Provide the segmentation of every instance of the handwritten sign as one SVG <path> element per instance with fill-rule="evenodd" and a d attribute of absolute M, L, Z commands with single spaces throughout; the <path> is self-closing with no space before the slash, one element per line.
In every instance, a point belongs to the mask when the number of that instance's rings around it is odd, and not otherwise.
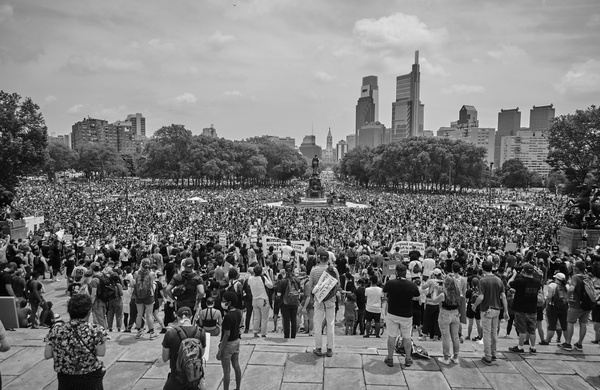
<path fill-rule="evenodd" d="M 386 275 L 391 276 L 395 275 L 396 267 L 398 264 L 402 264 L 402 262 L 400 261 L 384 261 L 383 264 L 383 275 Z"/>
<path fill-rule="evenodd" d="M 227 233 L 223 232 L 219 233 L 219 245 L 220 245 L 225 248 L 227 245 Z"/>
<path fill-rule="evenodd" d="M 416 250 L 418 250 L 421 254 L 423 257 L 425 250 L 425 243 L 412 241 L 396 241 L 391 247 L 394 252 L 396 247 L 400 248 L 399 252 L 404 256 L 407 256 L 410 251 L 412 250 L 412 246 L 415 246 Z"/>
<path fill-rule="evenodd" d="M 315 300 L 319 303 L 323 302 L 325 298 L 331 290 L 333 288 L 338 284 L 338 280 L 327 272 L 323 272 L 317 284 L 313 290 Z"/>

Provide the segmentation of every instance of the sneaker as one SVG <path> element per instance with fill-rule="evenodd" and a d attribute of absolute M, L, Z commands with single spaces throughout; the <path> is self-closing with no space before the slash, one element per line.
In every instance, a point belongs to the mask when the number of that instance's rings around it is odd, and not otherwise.
<path fill-rule="evenodd" d="M 492 365 L 492 360 L 485 357 L 485 356 L 483 357 L 482 357 L 481 361 L 488 366 Z"/>
<path fill-rule="evenodd" d="M 264 338 L 267 338 L 267 335 L 263 335 L 260 337 Z"/>
<path fill-rule="evenodd" d="M 494 355 L 492 355 L 491 359 L 492 361 L 496 361 L 497 359 L 498 358 Z"/>
<path fill-rule="evenodd" d="M 162 328 L 160 333 L 163 334 L 167 333 L 167 329 L 166 328 Z"/>
<path fill-rule="evenodd" d="M 460 338 L 459 336 L 459 341 L 461 344 L 464 343 L 464 340 L 462 336 Z"/>
<path fill-rule="evenodd" d="M 114 329 L 110 328 L 109 327 L 108 332 L 113 332 L 113 330 Z"/>
<path fill-rule="evenodd" d="M 412 358 L 407 357 L 405 360 L 405 364 L 404 364 L 407 368 L 411 366 L 413 363 L 413 362 Z"/>
<path fill-rule="evenodd" d="M 122 332 L 127 333 L 131 333 L 131 329 L 126 329 Z"/>
<path fill-rule="evenodd" d="M 549 342 L 548 342 L 544 340 L 543 340 L 539 342 L 539 346 L 540 345 L 544 346 L 549 345 Z"/>
<path fill-rule="evenodd" d="M 459 359 L 457 356 L 456 358 L 452 357 L 450 360 L 452 363 L 457 364 L 459 363 Z"/>
<path fill-rule="evenodd" d="M 508 348 L 509 352 L 518 353 L 523 353 L 525 352 L 523 348 L 520 348 L 519 346 L 516 346 Z"/>
<path fill-rule="evenodd" d="M 471 340 L 470 336 L 467 336 L 465 339 L 465 340 L 470 341 Z"/>
<path fill-rule="evenodd" d="M 565 342 L 565 343 L 560 344 L 559 347 L 559 348 L 564 350 L 567 351 L 572 351 L 572 348 L 571 344 L 569 344 Z"/>
<path fill-rule="evenodd" d="M 313 354 L 318 357 L 322 357 L 323 355 L 321 349 L 319 349 L 315 348 L 314 350 L 313 348 Z"/>
<path fill-rule="evenodd" d="M 535 355 L 537 352 L 535 348 L 530 347 L 529 349 L 529 353 L 533 355 Z"/>
<path fill-rule="evenodd" d="M 159 335 L 157 333 L 153 332 L 150 335 L 150 340 L 153 340 L 159 337 Z"/>
<path fill-rule="evenodd" d="M 107 341 L 111 340 L 111 337 L 110 336 L 106 336 L 105 340 Z"/>
<path fill-rule="evenodd" d="M 138 330 L 138 331 L 136 335 L 136 339 L 138 339 L 142 338 L 144 333 L 143 329 L 142 329 Z"/>
<path fill-rule="evenodd" d="M 574 343 L 573 346 L 574 349 L 578 351 L 583 351 L 583 347 L 582 344 L 578 343 Z"/>
<path fill-rule="evenodd" d="M 367 338 L 371 337 L 367 334 L 363 335 L 363 338 Z"/>
<path fill-rule="evenodd" d="M 327 357 L 331 357 L 333 356 L 333 352 L 331 348 L 328 348 L 326 354 Z"/>
<path fill-rule="evenodd" d="M 599 344 L 599 340 L 592 340 L 591 343 L 594 344 Z"/>
<path fill-rule="evenodd" d="M 253 335 L 254 338 L 259 338 L 260 337 L 258 333 L 254 333 L 254 337 Z"/>
<path fill-rule="evenodd" d="M 438 362 L 445 365 L 449 365 L 451 362 L 449 358 L 447 357 L 442 357 L 444 358 L 440 358 L 439 357 Z"/>

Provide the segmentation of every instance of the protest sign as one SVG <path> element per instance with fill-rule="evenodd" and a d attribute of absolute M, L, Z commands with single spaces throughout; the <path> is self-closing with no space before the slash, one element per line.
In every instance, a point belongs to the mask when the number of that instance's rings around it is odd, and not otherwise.
<path fill-rule="evenodd" d="M 327 272 L 323 272 L 316 286 L 313 290 L 314 295 L 315 299 L 318 303 L 321 303 L 330 291 L 331 289 L 335 287 L 338 282 L 338 280 Z"/>
<path fill-rule="evenodd" d="M 401 261 L 384 261 L 383 264 L 383 275 L 387 275 L 392 276 L 390 275 L 395 275 L 396 266 L 399 264 L 403 264 L 402 263 Z"/>
<path fill-rule="evenodd" d="M 410 251 L 412 250 L 412 246 L 415 246 L 416 248 L 421 254 L 423 257 L 425 250 L 425 243 L 412 241 L 396 241 L 391 247 L 393 252 L 394 252 L 396 247 L 400 247 L 400 252 L 403 256 L 407 256 Z"/>
<path fill-rule="evenodd" d="M 224 249 L 227 245 L 227 233 L 223 232 L 219 233 L 219 245 L 221 245 Z"/>
<path fill-rule="evenodd" d="M 508 242 L 505 247 L 505 251 L 508 252 L 516 252 L 517 248 L 517 244 L 514 242 Z"/>

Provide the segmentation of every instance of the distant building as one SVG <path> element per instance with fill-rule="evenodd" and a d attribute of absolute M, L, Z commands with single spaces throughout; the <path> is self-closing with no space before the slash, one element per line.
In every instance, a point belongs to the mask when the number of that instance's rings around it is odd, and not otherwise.
<path fill-rule="evenodd" d="M 70 149 L 71 147 L 71 143 L 70 136 L 69 134 L 63 135 L 55 135 L 55 133 L 51 133 L 51 134 L 48 138 L 48 142 L 50 142 L 58 144 L 62 144 L 66 146 Z"/>
<path fill-rule="evenodd" d="M 336 148 L 336 161 L 341 161 L 344 157 L 345 155 L 348 151 L 348 145 L 346 141 L 342 140 L 341 140 L 337 143 Z"/>
<path fill-rule="evenodd" d="M 283 144 L 291 148 L 292 149 L 296 149 L 295 140 L 295 138 L 289 137 L 268 136 L 267 137 L 268 139 L 278 144 Z"/>
<path fill-rule="evenodd" d="M 529 170 L 537 173 L 544 177 L 548 175 L 552 168 L 546 162 L 549 151 L 549 143 L 543 131 L 522 130 L 517 132 L 516 136 L 510 136 L 502 137 L 501 144 L 500 167 L 507 161 L 511 159 L 517 159 L 523 162 L 524 166 Z"/>
<path fill-rule="evenodd" d="M 508 136 L 515 136 L 520 129 L 521 123 L 521 113 L 518 107 L 514 109 L 501 109 L 498 115 L 498 125 L 496 135 L 494 151 L 494 164 L 500 169 L 502 165 L 501 160 L 501 146 L 502 138 Z"/>
<path fill-rule="evenodd" d="M 417 136 L 421 136 L 424 129 L 424 106 L 420 101 L 420 77 L 419 52 L 415 51 L 415 63 L 413 64 L 411 73 L 404 75 L 398 76 L 396 82 L 396 100 L 392 104 L 391 143 L 408 137 Z"/>
<path fill-rule="evenodd" d="M 530 123 L 529 130 L 534 131 L 545 131 L 549 129 L 555 116 L 555 110 L 552 104 L 544 106 L 534 106 L 530 111 Z"/>
<path fill-rule="evenodd" d="M 84 145 L 91 143 L 105 143 L 112 144 L 116 150 L 117 145 L 116 140 L 116 132 L 115 135 L 114 143 L 111 143 L 111 137 L 106 138 L 105 128 L 108 124 L 107 120 L 96 119 L 88 117 L 79 122 L 75 123 L 72 127 L 72 138 L 71 136 L 72 149 L 76 150 Z"/>
<path fill-rule="evenodd" d="M 211 123 L 211 126 L 207 128 L 203 128 L 202 133 L 203 136 L 212 137 L 216 138 L 217 136 L 218 138 L 217 132 L 213 125 Z"/>
<path fill-rule="evenodd" d="M 144 118 L 141 113 L 129 114 L 125 120 L 131 122 L 131 130 L 134 136 L 139 136 L 146 137 L 146 122 Z"/>
<path fill-rule="evenodd" d="M 434 131 L 432 130 L 424 130 L 423 133 L 423 137 L 434 137 Z"/>
<path fill-rule="evenodd" d="M 364 124 L 373 122 L 378 120 L 378 112 L 379 108 L 378 95 L 378 80 L 377 76 L 369 76 L 363 77 L 361 91 L 361 95 L 357 102 L 356 109 L 355 134 L 358 138 L 358 131 Z"/>
<path fill-rule="evenodd" d="M 456 123 L 458 128 L 462 128 L 479 127 L 479 122 L 477 118 L 477 111 L 474 106 L 468 105 L 463 105 L 459 111 L 459 119 Z"/>
<path fill-rule="evenodd" d="M 319 158 L 322 158 L 322 148 L 316 144 L 316 137 L 313 135 L 306 135 L 304 138 L 302 143 L 299 149 L 301 154 L 310 162 L 315 155 Z"/>
<path fill-rule="evenodd" d="M 72 127 L 72 148 L 77 149 L 87 144 L 98 143 L 109 145 L 121 154 L 131 154 L 141 152 L 147 139 L 145 136 L 135 133 L 132 121 L 120 121 L 110 124 L 105 120 L 90 118 L 88 117 L 79 122 L 75 123 Z M 141 132 L 141 127 L 136 128 Z M 145 131 L 145 121 L 144 123 L 144 133 Z"/>
<path fill-rule="evenodd" d="M 332 165 L 335 163 L 336 155 L 336 151 L 333 147 L 333 140 L 330 128 L 329 129 L 328 134 L 326 138 L 326 146 L 325 150 L 322 151 L 322 158 L 323 164 Z"/>
<path fill-rule="evenodd" d="M 494 153 L 495 129 L 491 128 L 483 128 L 475 127 L 459 129 L 454 127 L 441 127 L 437 133 L 437 137 L 445 137 L 458 140 L 461 140 L 479 147 L 483 147 L 486 151 L 486 155 L 485 158 L 488 164 L 494 161 Z"/>
<path fill-rule="evenodd" d="M 356 146 L 356 136 L 355 134 L 351 134 L 346 136 L 346 142 L 348 146 L 348 151 L 349 151 L 353 150 Z"/>
<path fill-rule="evenodd" d="M 374 148 L 385 143 L 386 135 L 386 126 L 378 122 L 374 122 L 369 124 L 365 125 L 360 128 L 359 133 L 358 146 L 365 147 Z"/>

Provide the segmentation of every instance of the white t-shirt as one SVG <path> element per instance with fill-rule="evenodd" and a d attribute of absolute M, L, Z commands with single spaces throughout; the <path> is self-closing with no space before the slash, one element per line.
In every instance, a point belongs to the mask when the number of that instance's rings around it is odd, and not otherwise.
<path fill-rule="evenodd" d="M 366 311 L 373 313 L 381 313 L 381 306 L 383 293 L 382 288 L 377 286 L 373 286 L 365 289 L 366 303 Z"/>
<path fill-rule="evenodd" d="M 432 272 L 435 268 L 436 267 L 436 263 L 434 259 L 430 258 L 427 258 L 422 261 L 423 270 L 422 271 L 423 276 L 425 276 L 430 277 Z"/>

